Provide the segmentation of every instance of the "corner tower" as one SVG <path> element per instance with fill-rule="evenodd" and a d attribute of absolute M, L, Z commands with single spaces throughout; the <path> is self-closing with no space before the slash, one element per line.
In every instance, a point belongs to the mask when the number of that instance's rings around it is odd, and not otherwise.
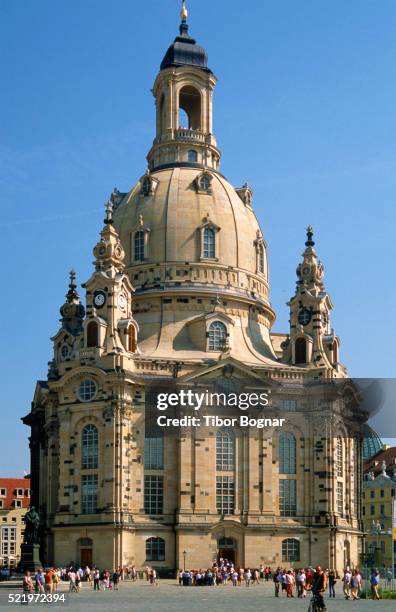
<path fill-rule="evenodd" d="M 346 369 L 339 361 L 339 349 L 340 341 L 331 326 L 330 315 L 333 305 L 332 301 L 325 288 L 324 281 L 324 266 L 318 259 L 314 248 L 313 231 L 312 227 L 308 226 L 304 252 L 302 253 L 303 260 L 296 268 L 297 280 L 295 294 L 288 303 L 290 310 L 290 340 L 284 344 L 284 362 L 315 370 L 315 375 L 319 374 L 327 378 L 340 377 L 346 376 Z"/>

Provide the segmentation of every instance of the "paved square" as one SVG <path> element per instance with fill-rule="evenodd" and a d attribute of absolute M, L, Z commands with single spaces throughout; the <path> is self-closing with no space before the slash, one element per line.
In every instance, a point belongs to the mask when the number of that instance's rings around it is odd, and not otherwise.
<path fill-rule="evenodd" d="M 137 583 L 123 582 L 118 591 L 94 592 L 85 584 L 79 594 L 70 594 L 67 605 L 55 606 L 58 610 L 63 608 L 71 612 L 86 612 L 92 610 L 98 612 L 163 612 L 186 611 L 190 612 L 257 611 L 264 610 L 269 612 L 286 611 L 293 612 L 297 611 L 306 612 L 309 606 L 309 599 L 287 599 L 284 595 L 278 599 L 274 597 L 272 584 L 261 584 L 257 586 L 245 587 L 220 586 L 214 587 L 182 587 L 172 580 L 164 580 L 157 586 L 152 586 L 142 580 Z M 396 600 L 384 600 L 377 602 L 369 600 L 347 601 L 343 599 L 340 589 L 335 600 L 325 599 L 329 612 L 341 612 L 352 610 L 367 612 L 375 610 L 396 612 Z M 16 605 L 6 604 L 8 589 L 0 589 L 0 610 L 15 610 Z M 30 606 L 30 609 L 48 609 L 48 604 L 39 606 Z"/>

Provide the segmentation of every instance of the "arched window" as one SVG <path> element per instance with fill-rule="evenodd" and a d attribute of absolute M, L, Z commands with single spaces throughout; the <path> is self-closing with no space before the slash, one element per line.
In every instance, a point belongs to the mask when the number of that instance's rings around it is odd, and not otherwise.
<path fill-rule="evenodd" d="M 198 156 L 197 157 L 197 152 L 194 150 L 189 150 L 188 153 L 188 161 L 191 162 L 197 162 Z"/>
<path fill-rule="evenodd" d="M 185 128 L 196 130 L 201 129 L 201 96 L 198 90 L 192 86 L 188 85 L 181 88 L 179 95 L 179 126 Z"/>
<path fill-rule="evenodd" d="M 151 537 L 146 540 L 146 561 L 165 561 L 165 540 L 161 538 L 157 537 Z"/>
<path fill-rule="evenodd" d="M 204 173 L 199 177 L 198 184 L 199 188 L 201 191 L 210 193 L 211 192 L 211 188 L 212 180 L 210 175 L 206 173 Z"/>
<path fill-rule="evenodd" d="M 89 424 L 82 429 L 82 469 L 98 469 L 98 431 L 96 426 Z"/>
<path fill-rule="evenodd" d="M 296 474 L 296 440 L 294 435 L 290 433 L 282 433 L 279 437 L 279 474 Z"/>
<path fill-rule="evenodd" d="M 299 540 L 293 538 L 289 538 L 282 541 L 282 561 L 300 561 L 300 544 Z"/>
<path fill-rule="evenodd" d="M 227 336 L 227 328 L 221 321 L 215 321 L 210 324 L 208 335 L 209 339 L 209 350 L 216 351 L 220 351 L 224 348 Z"/>
<path fill-rule="evenodd" d="M 224 429 L 220 429 L 216 434 L 216 469 L 220 471 L 229 471 L 234 470 L 235 462 L 235 440 L 233 431 Z"/>
<path fill-rule="evenodd" d="M 141 230 L 140 230 L 135 233 L 134 240 L 134 260 L 137 261 L 144 261 L 145 257 L 145 232 Z"/>
<path fill-rule="evenodd" d="M 307 361 L 307 357 L 306 340 L 303 338 L 298 338 L 295 343 L 295 363 L 298 364 L 305 364 Z"/>
<path fill-rule="evenodd" d="M 98 345 L 98 326 L 96 322 L 92 321 L 88 323 L 87 328 L 87 347 L 97 347 Z"/>
<path fill-rule="evenodd" d="M 137 345 L 136 338 L 136 330 L 133 324 L 128 327 L 128 351 L 132 352 L 136 352 Z"/>
<path fill-rule="evenodd" d="M 215 258 L 215 230 L 209 226 L 204 229 L 203 242 L 203 258 Z"/>
<path fill-rule="evenodd" d="M 258 247 L 258 254 L 257 252 L 258 260 L 258 272 L 264 274 L 265 270 L 265 260 L 264 249 L 264 245 L 260 243 Z"/>

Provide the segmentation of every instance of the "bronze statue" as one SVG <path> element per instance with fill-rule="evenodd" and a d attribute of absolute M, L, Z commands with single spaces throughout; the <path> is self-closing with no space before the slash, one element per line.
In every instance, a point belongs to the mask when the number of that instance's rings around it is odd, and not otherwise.
<path fill-rule="evenodd" d="M 39 544 L 39 533 L 40 517 L 33 505 L 24 517 L 25 526 L 24 539 L 24 544 Z"/>

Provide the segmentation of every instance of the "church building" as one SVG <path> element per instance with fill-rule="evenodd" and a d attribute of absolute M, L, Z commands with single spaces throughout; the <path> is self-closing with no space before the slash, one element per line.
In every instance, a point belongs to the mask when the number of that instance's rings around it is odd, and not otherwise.
<path fill-rule="evenodd" d="M 254 210 L 254 194 L 248 183 L 235 188 L 223 174 L 220 151 L 212 128 L 216 77 L 208 65 L 207 53 L 190 35 L 184 2 L 179 33 L 164 55 L 152 90 L 156 106 L 155 138 L 147 157 L 147 170 L 127 193 L 114 189 L 107 206 L 104 225 L 94 251 L 93 275 L 83 283 L 84 306 L 72 271 L 58 331 L 52 336 L 53 354 L 46 380 L 37 382 L 31 410 L 23 420 L 30 428 L 32 504 L 41 512 L 42 563 L 61 565 L 73 562 L 111 568 L 122 565 L 151 566 L 166 576 L 178 568 L 206 568 L 222 556 L 242 567 L 306 566 L 317 563 L 336 569 L 359 563 L 361 531 L 361 467 L 359 443 L 345 434 L 344 412 L 334 380 L 347 380 L 346 368 L 339 361 L 339 340 L 331 325 L 332 301 L 324 285 L 324 268 L 317 257 L 312 227 L 301 240 L 302 260 L 297 263 L 297 287 L 289 302 L 290 328 L 283 334 L 271 332 L 276 317 L 270 301 L 267 244 Z M 289 416 L 282 430 L 219 427 L 205 434 L 196 429 L 171 434 L 146 419 L 149 392 L 162 385 L 179 389 L 272 390 L 274 406 Z M 329 382 L 330 394 L 321 392 L 323 383 Z"/>

